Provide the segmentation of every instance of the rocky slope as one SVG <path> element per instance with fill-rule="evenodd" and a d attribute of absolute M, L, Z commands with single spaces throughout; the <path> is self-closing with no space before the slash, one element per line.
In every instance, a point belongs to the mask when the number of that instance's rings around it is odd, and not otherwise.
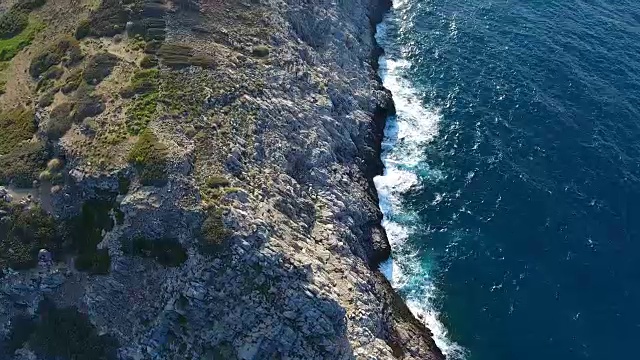
<path fill-rule="evenodd" d="M 246 0 L 111 1 L 49 0 L 29 13 L 29 24 L 41 24 L 29 44 L 0 67 L 6 82 L 0 105 L 10 129 L 22 119 L 33 117 L 34 128 L 10 137 L 15 146 L 0 150 L 0 182 L 12 189 L 33 185 L 37 201 L 5 202 L 0 208 L 2 245 L 0 295 L 0 359 L 32 359 L 74 355 L 79 359 L 443 359 L 426 328 L 413 317 L 376 267 L 390 255 L 371 178 L 382 171 L 379 155 L 384 120 L 393 107 L 389 93 L 382 88 L 375 72 L 378 51 L 372 34 L 388 4 L 377 0 Z M 0 7 L 6 15 L 16 2 L 7 2 Z M 28 163 L 27 170 L 14 164 Z"/>

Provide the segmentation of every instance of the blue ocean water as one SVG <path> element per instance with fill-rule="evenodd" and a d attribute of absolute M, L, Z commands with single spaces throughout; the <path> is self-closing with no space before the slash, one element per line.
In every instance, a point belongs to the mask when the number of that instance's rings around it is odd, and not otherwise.
<path fill-rule="evenodd" d="M 385 84 L 393 93 L 398 113 L 388 121 L 384 149 L 385 174 L 375 179 L 394 255 L 382 268 L 416 313 L 433 330 L 437 342 L 449 358 L 475 360 L 636 359 L 640 330 L 640 2 L 623 0 L 397 0 L 377 36 L 386 52 L 379 70 Z"/>

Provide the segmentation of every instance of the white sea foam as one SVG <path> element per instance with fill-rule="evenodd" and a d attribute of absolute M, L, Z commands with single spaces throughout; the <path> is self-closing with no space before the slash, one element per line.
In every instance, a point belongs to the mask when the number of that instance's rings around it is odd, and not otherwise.
<path fill-rule="evenodd" d="M 419 184 L 418 167 L 424 163 L 424 146 L 437 135 L 440 116 L 438 109 L 430 108 L 423 105 L 421 98 L 413 86 L 403 75 L 410 65 L 406 60 L 385 56 L 380 59 L 379 73 L 383 81 L 384 86 L 392 92 L 396 108 L 396 116 L 388 119 L 386 124 L 382 158 L 385 168 L 383 175 L 376 177 L 374 181 L 380 198 L 380 207 L 384 217 L 382 225 L 386 230 L 393 252 L 392 258 L 380 265 L 380 270 L 404 296 L 408 306 L 415 316 L 422 321 L 433 333 L 435 342 L 448 359 L 464 359 L 464 349 L 447 337 L 447 332 L 433 305 L 435 289 L 428 267 L 407 241 L 415 229 L 417 217 L 404 208 L 401 200 L 403 194 Z M 386 39 L 386 32 L 384 22 L 378 26 L 378 41 L 384 46 Z M 441 178 L 440 174 L 434 174 L 434 178 Z"/>

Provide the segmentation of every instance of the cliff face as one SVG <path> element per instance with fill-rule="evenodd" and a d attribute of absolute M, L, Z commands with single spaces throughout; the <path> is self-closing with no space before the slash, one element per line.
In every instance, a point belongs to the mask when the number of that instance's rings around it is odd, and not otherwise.
<path fill-rule="evenodd" d="M 23 100 L 24 94 L 38 94 L 38 78 L 24 74 L 38 52 L 32 49 L 72 32 L 88 17 L 88 36 L 78 43 L 85 55 L 83 75 L 88 74 L 94 54 L 113 54 L 113 68 L 99 83 L 90 83 L 90 98 L 101 98 L 102 109 L 72 124 L 57 140 L 48 132 L 70 95 L 55 92 L 52 103 L 33 102 L 38 128 L 30 142 L 40 140 L 52 146 L 51 153 L 64 160 L 63 181 L 52 187 L 41 175 L 40 196 L 61 224 L 81 216 L 85 226 L 95 200 L 109 203 L 113 226 L 99 227 L 95 248 L 88 266 L 77 266 L 84 249 L 56 254 L 53 264 L 42 260 L 36 269 L 15 271 L 6 269 L 0 285 L 0 324 L 6 339 L 15 339 L 17 319 L 33 317 L 45 324 L 43 298 L 60 310 L 74 306 L 87 316 L 99 334 L 109 335 L 112 350 L 104 350 L 105 356 L 126 359 L 444 359 L 425 327 L 416 321 L 376 268 L 389 254 L 372 177 L 381 172 L 379 153 L 384 120 L 393 107 L 389 93 L 382 88 L 375 71 L 379 51 L 372 35 L 389 3 L 374 0 L 324 1 L 275 0 L 263 1 L 155 1 L 142 3 L 140 12 L 147 27 L 142 46 L 133 39 L 132 8 L 124 27 L 109 27 L 114 34 L 96 28 L 101 6 L 51 0 L 33 14 L 46 23 L 47 17 L 69 15 L 69 20 L 37 35 L 32 45 L 13 59 L 8 71 L 16 77 L 0 100 L 3 107 Z M 5 349 L 5 358 L 34 358 L 48 354 L 31 335 Z M 96 253 L 108 258 L 106 269 L 99 267 Z M 140 76 L 154 92 L 136 88 Z M 146 60 L 159 72 L 142 72 Z M 70 82 L 71 66 L 60 79 Z M 93 230 L 83 230 L 81 238 L 90 238 Z M 101 221 L 89 221 L 95 230 Z"/>

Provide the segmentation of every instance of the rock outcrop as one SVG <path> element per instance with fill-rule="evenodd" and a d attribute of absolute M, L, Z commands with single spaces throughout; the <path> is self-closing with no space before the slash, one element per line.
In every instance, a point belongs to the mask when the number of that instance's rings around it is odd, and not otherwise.
<path fill-rule="evenodd" d="M 66 157 L 66 181 L 53 192 L 50 207 L 60 221 L 77 215 L 84 201 L 106 196 L 115 203 L 113 228 L 105 230 L 97 249 L 107 249 L 110 260 L 108 273 L 92 274 L 74 269 L 72 255 L 33 270 L 5 270 L 0 282 L 0 333 L 10 338 L 16 316 L 37 316 L 43 299 L 52 300 L 58 308 L 75 307 L 88 317 L 99 333 L 118 340 L 117 350 L 107 355 L 122 359 L 443 359 L 428 330 L 416 320 L 376 267 L 390 255 L 372 178 L 381 172 L 380 145 L 385 118 L 393 109 L 392 99 L 376 76 L 378 49 L 372 33 L 389 5 L 383 0 L 320 0 L 192 1 L 184 0 L 171 3 L 155 2 L 163 7 L 164 42 L 186 44 L 206 56 L 208 66 L 189 66 L 172 71 L 160 52 L 161 72 L 174 73 L 181 79 L 177 91 L 196 103 L 199 113 L 155 114 L 147 124 L 167 153 L 163 184 L 145 185 L 135 168 L 115 153 L 106 157 L 110 167 L 93 164 L 77 137 L 86 136 L 89 124 L 76 124 L 57 144 L 57 150 Z M 151 242 L 173 238 L 186 252 L 186 260 L 177 266 L 168 266 L 152 256 L 132 256 L 126 245 L 141 237 Z M 110 121 L 118 112 L 107 91 L 117 83 L 107 79 L 95 91 L 103 91 L 105 112 L 95 117 L 98 123 Z M 127 70 L 127 54 L 106 38 L 86 42 L 106 41 L 102 47 L 124 59 L 110 74 L 111 78 Z M 24 342 L 0 358 L 34 359 L 41 355 Z M 202 238 L 213 228 L 220 241 L 209 251 L 203 250 Z"/>

